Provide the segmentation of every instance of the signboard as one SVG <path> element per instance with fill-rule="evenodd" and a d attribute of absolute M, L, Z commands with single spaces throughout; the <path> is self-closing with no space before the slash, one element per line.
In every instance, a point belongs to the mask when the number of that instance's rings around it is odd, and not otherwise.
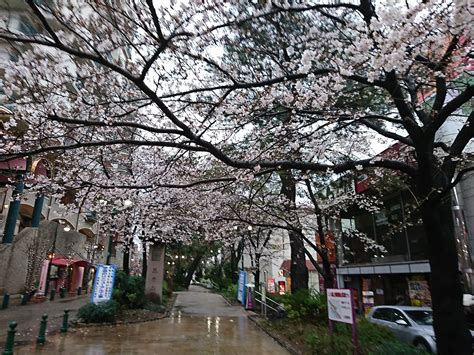
<path fill-rule="evenodd" d="M 116 265 L 108 265 L 98 264 L 96 271 L 95 276 L 92 293 L 92 297 L 91 301 L 97 304 L 101 302 L 105 302 L 111 299 L 112 295 L 116 269 Z"/>
<path fill-rule="evenodd" d="M 351 289 L 327 289 L 329 327 L 329 331 L 331 338 L 333 337 L 334 329 L 333 321 L 351 324 L 352 332 L 352 341 L 354 348 L 354 355 L 360 355 L 360 350 L 355 312 L 354 301 L 352 291 Z"/>
<path fill-rule="evenodd" d="M 238 301 L 242 303 L 242 305 L 245 305 L 245 288 L 246 276 L 246 272 L 242 271 L 239 272 L 238 286 L 237 297 Z"/>
<path fill-rule="evenodd" d="M 278 290 L 280 291 L 278 291 L 280 295 L 284 295 L 286 292 L 286 285 L 285 281 L 279 281 L 278 284 Z"/>
<path fill-rule="evenodd" d="M 328 316 L 329 320 L 350 324 L 354 324 L 354 316 L 352 295 L 350 289 L 327 289 L 328 309 Z"/>
<path fill-rule="evenodd" d="M 252 286 L 250 285 L 248 285 L 247 290 L 247 295 L 245 307 L 248 310 L 252 310 L 254 309 L 253 298 Z"/>
<path fill-rule="evenodd" d="M 48 275 L 47 276 L 49 265 L 50 260 L 44 260 L 43 263 L 41 270 L 39 282 L 39 286 L 38 288 L 37 295 L 41 296 L 45 294 L 46 286 Z"/>
<path fill-rule="evenodd" d="M 267 291 L 272 294 L 276 293 L 275 280 L 274 278 L 268 278 L 267 281 Z"/>
<path fill-rule="evenodd" d="M 412 306 L 431 306 L 431 295 L 428 283 L 429 282 L 421 280 L 419 281 L 408 281 L 409 295 Z"/>

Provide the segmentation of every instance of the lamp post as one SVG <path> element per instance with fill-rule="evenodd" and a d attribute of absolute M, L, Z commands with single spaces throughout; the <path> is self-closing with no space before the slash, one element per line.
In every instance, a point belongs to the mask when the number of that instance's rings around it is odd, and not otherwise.
<path fill-rule="evenodd" d="M 60 222 L 55 222 L 57 223 L 56 225 L 55 232 L 53 240 L 53 245 L 47 256 L 49 261 L 48 266 L 47 274 L 47 278 L 45 288 L 45 296 L 49 295 L 48 294 L 50 282 L 50 274 L 53 260 L 55 256 L 55 248 L 58 230 Z"/>

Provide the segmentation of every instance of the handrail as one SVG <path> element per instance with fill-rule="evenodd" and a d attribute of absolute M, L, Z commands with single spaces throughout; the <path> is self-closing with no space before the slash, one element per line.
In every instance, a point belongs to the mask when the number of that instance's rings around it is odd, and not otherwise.
<path fill-rule="evenodd" d="M 275 301 L 268 297 L 266 297 L 266 302 L 269 301 L 281 308 L 284 309 L 284 306 L 281 304 Z M 259 292 L 255 290 L 255 294 L 260 295 L 261 298 L 263 296 L 262 293 Z M 269 306 L 272 310 L 273 308 Z M 260 303 L 262 303 L 261 301 Z"/>

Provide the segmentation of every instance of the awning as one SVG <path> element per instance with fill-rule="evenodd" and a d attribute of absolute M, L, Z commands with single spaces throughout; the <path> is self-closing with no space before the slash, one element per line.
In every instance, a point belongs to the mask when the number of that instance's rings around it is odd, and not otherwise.
<path fill-rule="evenodd" d="M 72 258 L 72 259 L 64 257 L 65 256 L 57 256 L 52 260 L 52 264 L 58 266 L 64 266 L 75 265 L 85 267 L 87 266 L 88 262 L 82 259 L 76 258 Z"/>

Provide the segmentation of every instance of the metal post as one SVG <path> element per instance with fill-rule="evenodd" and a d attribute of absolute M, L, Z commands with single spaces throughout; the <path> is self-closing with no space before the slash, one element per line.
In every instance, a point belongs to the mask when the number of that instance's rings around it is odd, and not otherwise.
<path fill-rule="evenodd" d="M 13 355 L 14 338 L 15 336 L 17 324 L 15 321 L 11 321 L 13 322 L 10 322 L 7 334 L 7 338 L 5 346 L 5 351 L 4 349 L 3 355 Z"/>
<path fill-rule="evenodd" d="M 109 234 L 108 244 L 107 253 L 106 265 L 110 265 L 111 258 L 113 245 L 113 235 L 111 234 Z"/>
<path fill-rule="evenodd" d="M 29 299 L 29 294 L 28 292 L 24 292 L 22 295 L 21 301 L 21 305 L 26 305 Z"/>
<path fill-rule="evenodd" d="M 82 293 L 82 287 L 78 287 L 77 290 L 77 294 L 79 297 Z"/>
<path fill-rule="evenodd" d="M 6 309 L 8 308 L 10 296 L 9 293 L 5 293 L 3 296 L 2 309 Z"/>
<path fill-rule="evenodd" d="M 47 324 L 48 315 L 46 313 L 42 315 L 42 319 L 40 323 L 39 336 L 38 334 L 37 340 L 37 344 L 41 344 L 41 345 L 45 343 L 45 335 Z"/>
<path fill-rule="evenodd" d="M 55 294 L 56 292 L 53 288 L 50 292 L 50 301 L 54 301 L 55 297 Z"/>
<path fill-rule="evenodd" d="M 34 227 L 39 227 L 39 224 L 41 220 L 41 214 L 43 206 L 44 200 L 44 195 L 40 193 L 36 198 L 35 201 L 32 218 L 31 226 Z"/>
<path fill-rule="evenodd" d="M 21 200 L 20 197 L 23 191 L 24 187 L 23 175 L 19 174 L 17 177 L 18 182 L 17 183 L 14 191 L 12 196 L 13 200 L 10 203 L 6 221 L 2 243 L 5 244 L 12 243 L 16 226 L 16 224 L 20 208 L 20 204 Z"/>
<path fill-rule="evenodd" d="M 63 322 L 62 325 L 61 329 L 61 333 L 66 333 L 68 330 L 68 324 L 69 310 L 64 310 Z"/>

